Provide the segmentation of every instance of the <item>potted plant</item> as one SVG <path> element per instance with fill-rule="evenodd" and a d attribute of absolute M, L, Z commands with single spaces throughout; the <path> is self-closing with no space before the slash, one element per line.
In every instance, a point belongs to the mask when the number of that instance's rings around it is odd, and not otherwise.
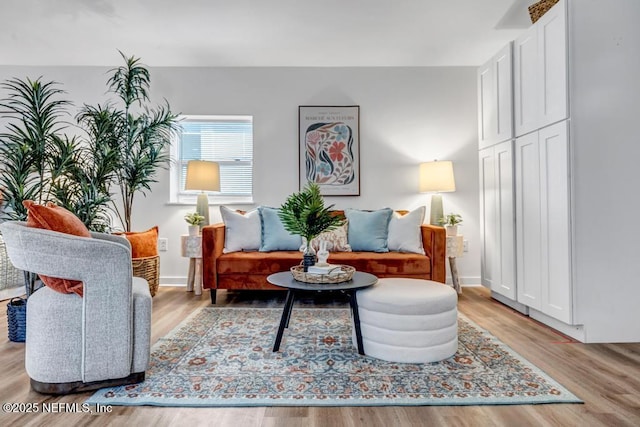
<path fill-rule="evenodd" d="M 140 58 L 128 57 L 120 53 L 126 64 L 111 70 L 112 74 L 107 83 L 109 92 L 116 94 L 118 101 L 94 106 L 85 105 L 75 119 L 88 132 L 91 142 L 110 147 L 115 165 L 112 179 L 105 182 L 106 189 L 110 191 L 112 186 L 117 187 L 121 200 L 119 204 L 112 200 L 112 207 L 127 233 L 131 231 L 131 216 L 134 197 L 137 192 L 145 193 L 150 190 L 150 184 L 156 182 L 156 175 L 158 168 L 166 168 L 170 159 L 168 150 L 172 137 L 179 129 L 178 115 L 171 112 L 169 103 L 155 107 L 149 106 L 150 73 L 140 62 Z"/>
<path fill-rule="evenodd" d="M 457 236 L 457 226 L 463 222 L 461 215 L 452 213 L 450 213 L 440 219 L 439 223 L 444 226 L 445 226 L 446 230 L 446 234 L 449 236 Z"/>
<path fill-rule="evenodd" d="M 315 263 L 315 255 L 310 243 L 312 239 L 318 236 L 323 232 L 332 230 L 340 226 L 344 223 L 345 219 L 343 215 L 336 215 L 330 212 L 334 205 L 325 207 L 323 198 L 320 192 L 320 187 L 315 183 L 309 183 L 302 191 L 290 195 L 279 209 L 278 214 L 282 222 L 284 227 L 289 233 L 302 236 L 306 242 L 306 246 L 303 258 L 303 262 L 304 270 Z"/>
<path fill-rule="evenodd" d="M 200 229 L 200 225 L 204 222 L 205 217 L 196 212 L 192 212 L 194 213 L 189 213 L 184 216 L 185 221 L 189 224 L 188 228 L 190 236 L 195 236 L 199 235 Z"/>

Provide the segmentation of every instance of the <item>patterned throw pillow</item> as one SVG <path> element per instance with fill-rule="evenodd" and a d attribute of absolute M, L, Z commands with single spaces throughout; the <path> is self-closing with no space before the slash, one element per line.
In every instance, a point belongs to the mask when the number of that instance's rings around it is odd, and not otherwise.
<path fill-rule="evenodd" d="M 332 230 L 322 233 L 311 241 L 311 246 L 316 252 L 319 250 L 320 242 L 324 241 L 328 242 L 327 249 L 331 252 L 351 252 L 352 250 L 348 242 L 348 221 L 345 221 L 343 225 Z"/>

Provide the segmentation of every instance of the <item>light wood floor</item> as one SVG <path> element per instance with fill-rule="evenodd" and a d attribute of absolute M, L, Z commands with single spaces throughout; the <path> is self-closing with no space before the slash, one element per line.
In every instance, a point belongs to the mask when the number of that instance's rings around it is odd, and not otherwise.
<path fill-rule="evenodd" d="M 358 407 L 190 408 L 134 407 L 113 407 L 110 414 L 51 413 L 47 414 L 9 414 L 0 412 L 0 426 L 73 426 L 77 425 L 176 426 L 357 426 L 574 426 L 640 426 L 640 344 L 586 344 L 577 343 L 492 300 L 484 288 L 465 288 L 459 302 L 459 310 L 499 338 L 520 354 L 558 381 L 583 400 L 585 404 L 425 407 Z M 43 396 L 30 390 L 28 378 L 24 370 L 24 345 L 7 341 L 6 310 L 3 303 L 0 318 L 0 402 L 40 403 L 44 402 L 83 403 L 92 393 L 58 397 Z M 197 308 L 210 305 L 208 291 L 199 298 L 179 287 L 161 287 L 154 299 L 152 331 L 152 343 L 166 334 Z M 283 294 L 279 292 L 252 294 L 219 292 L 218 305 L 283 306 Z M 344 302 L 322 301 L 327 305 L 342 305 Z"/>

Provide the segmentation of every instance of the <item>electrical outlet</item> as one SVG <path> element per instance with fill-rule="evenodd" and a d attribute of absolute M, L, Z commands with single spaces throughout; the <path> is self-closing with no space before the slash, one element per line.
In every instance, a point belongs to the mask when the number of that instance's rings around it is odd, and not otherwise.
<path fill-rule="evenodd" d="M 463 240 L 463 252 L 469 252 L 469 244 L 468 240 Z"/>
<path fill-rule="evenodd" d="M 168 238 L 159 238 L 158 241 L 158 250 L 161 251 L 167 251 L 168 249 Z"/>

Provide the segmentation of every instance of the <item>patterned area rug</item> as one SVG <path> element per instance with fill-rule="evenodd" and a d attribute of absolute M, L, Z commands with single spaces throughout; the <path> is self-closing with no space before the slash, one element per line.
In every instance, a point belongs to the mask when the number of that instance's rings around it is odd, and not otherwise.
<path fill-rule="evenodd" d="M 92 404 L 215 407 L 250 406 L 470 405 L 501 404 L 578 403 L 579 399 L 490 334 L 460 314 L 459 320 L 459 347 L 456 356 L 441 362 L 425 364 L 392 363 L 358 355 L 351 341 L 351 325 L 348 309 L 295 308 L 279 352 L 273 354 L 272 347 L 281 313 L 281 309 L 207 307 L 193 314 L 166 337 L 158 341 L 153 348 L 146 381 L 140 384 L 99 390 L 86 402 Z"/>

